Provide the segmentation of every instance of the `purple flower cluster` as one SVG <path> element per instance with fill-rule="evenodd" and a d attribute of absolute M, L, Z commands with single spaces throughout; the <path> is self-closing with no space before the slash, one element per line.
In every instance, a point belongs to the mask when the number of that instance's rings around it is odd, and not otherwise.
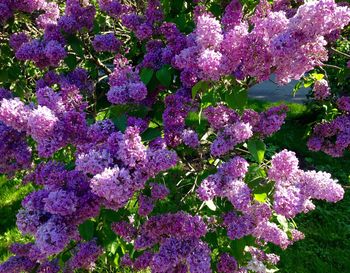
<path fill-rule="evenodd" d="M 157 200 L 161 200 L 165 199 L 168 196 L 170 192 L 168 188 L 164 185 L 162 184 L 152 183 L 150 184 L 152 188 L 151 191 L 151 195 L 153 199 Z"/>
<path fill-rule="evenodd" d="M 327 99 L 330 95 L 330 89 L 327 81 L 323 79 L 315 82 L 313 90 L 315 99 L 318 100 L 323 100 Z"/>
<path fill-rule="evenodd" d="M 235 272 L 238 268 L 238 264 L 235 258 L 226 253 L 224 253 L 220 255 L 220 259 L 217 265 L 217 268 L 218 272 L 223 273 L 228 273 Z"/>
<path fill-rule="evenodd" d="M 146 47 L 146 52 L 140 65 L 138 66 L 149 68 L 156 70 L 160 69 L 165 64 L 172 65 L 175 61 L 174 57 L 182 51 L 186 46 L 186 38 L 184 34 L 179 31 L 177 27 L 174 23 L 164 22 L 161 26 L 159 30 L 160 34 L 165 38 L 165 43 L 161 40 L 157 39 L 152 39 L 147 42 Z"/>
<path fill-rule="evenodd" d="M 249 247 L 248 251 L 252 256 L 255 259 L 262 262 L 268 262 L 275 265 L 276 264 L 279 262 L 280 258 L 280 257 L 275 254 L 270 254 L 266 253 L 260 249 L 259 249 L 255 247 Z"/>
<path fill-rule="evenodd" d="M 207 118 L 210 125 L 215 130 L 219 131 L 216 140 L 212 143 L 211 152 L 215 156 L 220 156 L 225 154 L 232 150 L 236 145 L 246 141 L 255 133 L 261 137 L 269 136 L 280 129 L 286 117 L 287 107 L 283 105 L 277 107 L 273 107 L 260 114 L 252 110 L 247 110 L 240 116 L 235 110 L 227 108 L 223 104 L 216 107 L 209 107 L 204 110 L 204 114 Z"/>
<path fill-rule="evenodd" d="M 3 156 L 0 161 L 0 173 L 6 174 L 11 177 L 16 171 L 24 169 L 28 169 L 31 165 L 31 150 L 28 146 L 26 141 L 25 134 L 14 129 L 0 122 L 0 150 Z M 5 99 L 11 99 L 12 95 L 11 92 L 3 88 L 0 88 L 0 100 Z"/>
<path fill-rule="evenodd" d="M 184 86 L 191 87 L 200 79 L 214 80 L 218 80 L 223 73 L 225 66 L 223 64 L 225 57 L 220 51 L 220 45 L 223 39 L 223 35 L 220 22 L 217 20 L 209 13 L 204 13 L 196 18 L 197 25 L 195 30 L 192 35 L 187 37 L 187 47 L 181 51 L 178 55 L 176 55 L 173 63 L 175 67 L 181 70 L 181 80 Z"/>
<path fill-rule="evenodd" d="M 30 259 L 24 256 L 12 256 L 4 263 L 0 265 L 0 272 L 3 273 L 9 273 L 24 272 L 28 272 L 32 271 L 35 267 L 36 263 Z"/>
<path fill-rule="evenodd" d="M 84 112 L 86 105 L 76 85 L 65 82 L 59 92 L 56 92 L 48 86 L 38 89 L 36 94 L 39 105 L 35 108 L 26 105 L 17 98 L 11 99 L 3 99 L 0 104 L 0 120 L 6 125 L 20 132 L 25 132 L 32 137 L 37 142 L 39 155 L 45 157 L 49 157 L 56 151 L 70 143 L 76 144 L 81 142 L 86 136 L 88 128 Z"/>
<path fill-rule="evenodd" d="M 51 5 L 51 3 L 49 3 L 44 0 L 34 0 L 18 1 L 6 0 L 2 0 L 0 3 L 0 14 L 1 16 L 0 23 L 4 24 L 9 19 L 13 16 L 15 12 L 20 11 L 20 12 L 33 13 L 34 11 L 43 10 L 47 10 L 47 5 Z"/>
<path fill-rule="evenodd" d="M 8 99 L 4 98 L 0 103 L 0 120 L 5 124 L 20 132 L 26 131 L 27 127 L 27 122 L 30 112 L 30 108 L 23 103 L 22 101 L 17 98 L 12 98 Z"/>
<path fill-rule="evenodd" d="M 99 0 L 98 3 L 101 10 L 105 12 L 111 16 L 115 18 L 119 18 L 120 15 L 125 11 L 125 7 L 121 4 L 119 0 Z"/>
<path fill-rule="evenodd" d="M 17 51 L 23 44 L 28 42 L 29 40 L 29 38 L 26 33 L 22 32 L 21 32 L 10 35 L 9 44 L 13 50 Z"/>
<path fill-rule="evenodd" d="M 95 15 L 96 11 L 94 6 L 89 4 L 89 1 L 84 1 L 74 0 L 67 0 L 66 2 L 65 15 L 61 16 L 58 22 L 58 27 L 65 32 L 70 33 L 74 33 L 86 29 L 90 30 L 93 26 L 93 22 Z"/>
<path fill-rule="evenodd" d="M 163 19 L 163 12 L 161 6 L 160 0 L 149 0 L 146 10 L 144 15 L 139 15 L 133 12 L 126 13 L 121 16 L 122 22 L 124 26 L 125 26 L 134 32 L 136 36 L 139 40 L 145 40 L 151 38 L 153 34 L 157 34 L 156 26 L 160 24 Z"/>
<path fill-rule="evenodd" d="M 151 197 L 148 196 L 143 194 L 139 195 L 138 201 L 139 205 L 138 210 L 138 214 L 141 216 L 146 216 L 150 214 L 153 210 L 155 205 L 155 201 L 165 199 L 169 193 L 169 189 L 164 185 L 160 184 L 152 183 L 149 185 L 152 187 L 151 192 Z"/>
<path fill-rule="evenodd" d="M 89 178 L 81 172 L 75 170 L 71 171 L 66 171 L 63 164 L 51 161 L 45 164 L 40 164 L 35 171 L 26 178 L 27 181 L 32 181 L 36 184 L 43 186 L 43 189 L 33 192 L 24 199 L 22 203 L 23 209 L 18 212 L 17 219 L 17 226 L 23 234 L 31 234 L 37 239 L 33 246 L 36 250 L 36 254 L 44 258 L 60 252 L 66 247 L 71 240 L 76 240 L 79 238 L 77 229 L 79 224 L 83 223 L 86 219 L 97 216 L 99 212 L 99 200 L 97 196 L 92 193 L 89 187 Z"/>
<path fill-rule="evenodd" d="M 198 195 L 201 200 L 206 201 L 211 200 L 218 196 L 227 198 L 237 210 L 245 211 L 250 205 L 251 199 L 251 191 L 247 184 L 243 180 L 248 170 L 248 162 L 244 159 L 240 157 L 234 157 L 234 158 L 220 166 L 217 173 L 210 176 L 203 180 L 200 186 L 197 191 Z"/>
<path fill-rule="evenodd" d="M 134 239 L 136 238 L 137 232 L 136 228 L 135 228 L 129 223 L 125 221 L 120 221 L 122 222 L 116 222 L 111 225 L 111 228 L 118 236 L 122 237 L 125 241 L 130 242 Z"/>
<path fill-rule="evenodd" d="M 200 144 L 198 138 L 198 134 L 194 131 L 189 129 L 185 129 L 182 134 L 182 137 L 184 144 L 192 148 L 197 148 L 199 145 Z"/>
<path fill-rule="evenodd" d="M 234 0 L 227 7 L 220 23 L 210 13 L 203 11 L 198 13 L 196 19 L 196 29 L 188 38 L 187 47 L 180 52 L 175 58 L 174 66 L 182 71 L 181 79 L 184 85 L 191 87 L 198 81 L 202 79 L 218 80 L 221 76 L 233 73 L 240 67 L 244 76 L 256 77 L 258 81 L 266 80 L 274 72 L 277 77 L 277 81 L 282 84 L 287 83 L 293 79 L 299 79 L 307 72 L 327 60 L 328 56 L 325 48 L 326 42 L 324 36 L 345 26 L 350 20 L 350 13 L 348 7 L 337 5 L 334 0 L 327 0 L 307 2 L 300 6 L 297 11 L 284 7 L 272 6 L 266 1 L 261 1 L 254 15 L 247 19 L 255 25 L 252 31 L 248 31 L 248 22 L 242 19 L 242 7 L 238 1 Z M 323 27 L 317 28 L 312 22 L 316 22 Z M 288 19 L 284 11 L 288 10 Z"/>
<path fill-rule="evenodd" d="M 154 207 L 154 201 L 152 198 L 145 195 L 141 194 L 138 199 L 139 206 L 138 209 L 138 214 L 141 216 L 146 216 L 150 214 L 153 211 Z"/>
<path fill-rule="evenodd" d="M 0 151 L 2 154 L 0 161 L 0 173 L 10 176 L 14 175 L 16 171 L 25 169 L 29 169 L 31 166 L 32 153 L 31 149 L 27 144 L 26 140 L 26 136 L 23 132 L 19 132 L 7 126 L 0 122 Z"/>
<path fill-rule="evenodd" d="M 268 174 L 269 178 L 275 182 L 275 190 L 273 207 L 276 212 L 288 218 L 294 217 L 299 213 L 308 211 L 315 208 L 310 199 L 316 199 L 325 200 L 329 202 L 335 202 L 339 201 L 343 198 L 344 192 L 343 188 L 336 182 L 338 181 L 332 179 L 330 174 L 322 172 L 308 171 L 303 171 L 298 168 L 298 160 L 295 155 L 295 153 L 284 150 L 274 156 L 273 156 Z"/>
<path fill-rule="evenodd" d="M 149 125 L 149 121 L 147 121 L 147 119 L 138 118 L 130 116 L 129 116 L 127 120 L 127 126 L 137 127 L 139 129 L 140 133 L 142 133 L 148 129 Z"/>
<path fill-rule="evenodd" d="M 346 149 L 348 149 L 350 145 L 350 132 L 349 128 L 350 124 L 350 117 L 348 114 L 344 114 L 337 117 L 333 120 L 329 122 L 325 122 L 318 124 L 314 127 L 313 132 L 307 143 L 309 149 L 313 151 L 322 151 L 329 155 L 333 157 L 341 157 Z M 343 111 L 349 109 L 347 103 L 348 99 L 345 97 L 338 100 L 339 108 Z"/>
<path fill-rule="evenodd" d="M 185 239 L 194 238 L 198 239 L 206 234 L 207 230 L 204 221 L 198 216 L 192 216 L 184 212 L 178 212 L 174 214 L 164 214 L 150 217 L 148 221 L 143 224 L 135 241 L 135 249 L 139 250 L 149 248 L 158 243 L 162 242 L 162 239 L 169 237 L 176 237 Z"/>
<path fill-rule="evenodd" d="M 288 238 L 287 232 L 285 232 L 274 223 L 269 221 L 270 217 L 271 219 L 272 211 L 267 204 L 253 204 L 240 216 L 234 212 L 229 212 L 223 216 L 223 224 L 227 229 L 227 233 L 228 237 L 232 240 L 241 238 L 248 235 L 252 235 L 258 239 L 266 242 L 270 242 L 283 248 L 287 248 L 286 247 L 293 242 Z"/>
<path fill-rule="evenodd" d="M 243 16 L 242 6 L 239 0 L 232 0 L 231 3 L 226 6 L 221 22 L 224 27 L 225 30 L 227 31 L 234 28 L 241 23 Z"/>
<path fill-rule="evenodd" d="M 164 57 L 162 54 L 163 54 L 164 45 L 162 41 L 158 40 L 150 40 L 146 45 L 146 54 L 145 54 L 141 64 L 140 63 L 140 67 L 144 67 L 149 68 L 156 70 L 158 70 L 165 64 L 170 62 L 169 59 L 171 60 L 172 56 L 169 57 L 167 56 Z M 167 54 L 166 51 L 165 54 Z"/>
<path fill-rule="evenodd" d="M 120 55 L 117 55 L 114 62 L 115 68 L 109 79 L 109 83 L 111 87 L 107 94 L 107 97 L 110 103 L 116 104 L 139 103 L 146 98 L 147 94 L 147 88 L 141 80 L 137 70 L 132 67 L 129 63 L 127 59 Z"/>
<path fill-rule="evenodd" d="M 336 103 L 337 103 L 337 108 L 343 112 L 348 113 L 350 112 L 350 97 L 346 96 L 343 96 L 339 98 Z"/>
<path fill-rule="evenodd" d="M 98 258 L 102 253 L 103 252 L 101 247 L 97 245 L 96 240 L 91 240 L 93 241 L 79 243 L 73 250 L 73 252 L 74 256 L 68 261 L 67 266 L 70 270 L 78 269 L 93 270 L 95 267 L 95 263 Z"/>
<path fill-rule="evenodd" d="M 183 212 L 179 212 L 174 214 L 164 214 L 152 217 L 143 224 L 135 241 L 135 249 L 140 250 L 150 248 L 159 243 L 159 251 L 155 253 L 148 250 L 144 251 L 140 256 L 136 258 L 133 263 L 128 254 L 123 257 L 123 264 L 136 270 L 151 268 L 152 272 L 169 272 L 169 270 L 176 270 L 176 272 L 211 272 L 210 265 L 210 250 L 206 244 L 199 239 L 206 234 L 206 226 L 202 219 L 198 216 L 192 216 Z M 129 224 L 118 223 L 118 233 L 128 236 L 131 230 L 134 237 L 135 231 Z"/>
<path fill-rule="evenodd" d="M 220 156 L 225 154 L 232 150 L 236 145 L 244 142 L 253 136 L 252 128 L 250 124 L 238 121 L 236 123 L 225 126 L 223 130 L 219 132 L 219 133 L 215 141 L 212 143 L 211 150 L 212 155 L 216 156 Z"/>
<path fill-rule="evenodd" d="M 138 127 L 128 127 L 123 135 L 121 132 L 114 132 L 114 127 L 112 123 L 104 122 L 90 127 L 88 134 L 91 136 L 91 143 L 78 146 L 78 150 L 76 164 L 78 170 L 81 170 L 88 174 L 94 175 L 90 183 L 93 193 L 102 198 L 105 206 L 116 210 L 124 206 L 137 190 L 144 188 L 146 182 L 149 178 L 154 177 L 157 173 L 165 170 L 173 166 L 177 163 L 177 154 L 166 149 L 148 149 L 141 143 L 141 139 Z M 104 130 L 105 125 L 109 126 Z M 144 203 L 149 205 L 149 202 Z"/>
<path fill-rule="evenodd" d="M 121 45 L 121 42 L 117 39 L 113 33 L 107 33 L 109 34 L 98 35 L 97 34 L 92 42 L 92 44 L 94 48 L 97 52 L 101 52 L 105 51 L 110 52 L 114 52 L 118 51 Z"/>
<path fill-rule="evenodd" d="M 58 4 L 54 2 L 44 2 L 42 8 L 41 8 L 44 12 L 43 14 L 39 15 L 37 19 L 36 20 L 37 25 L 41 28 L 44 29 L 51 26 L 56 25 L 58 20 L 60 16 L 60 12 Z"/>
<path fill-rule="evenodd" d="M 175 147 L 181 144 L 182 140 L 186 140 L 187 144 L 193 145 L 197 144 L 196 142 L 195 135 L 190 136 L 185 130 L 185 120 L 187 116 L 191 110 L 192 106 L 192 102 L 191 98 L 189 94 L 189 90 L 185 89 L 180 89 L 174 94 L 168 95 L 165 100 L 166 109 L 163 113 L 163 119 L 165 140 L 168 146 Z"/>
<path fill-rule="evenodd" d="M 154 255 L 151 262 L 151 266 L 152 272 L 168 272 L 175 269 L 177 273 L 178 272 L 203 272 L 207 273 L 212 272 L 210 267 L 211 259 L 210 255 L 211 253 L 209 248 L 207 244 L 196 238 L 187 239 L 171 237 L 164 240 L 159 248 L 159 252 Z"/>
<path fill-rule="evenodd" d="M 34 62 L 39 68 L 44 68 L 49 66 L 56 67 L 60 64 L 60 61 L 64 59 L 67 54 L 61 42 L 53 39 L 42 41 L 36 39 L 25 42 L 24 35 L 22 40 L 18 40 L 21 36 L 18 35 L 12 38 L 12 46 L 16 54 L 16 58 L 22 61 L 26 61 L 29 60 Z"/>

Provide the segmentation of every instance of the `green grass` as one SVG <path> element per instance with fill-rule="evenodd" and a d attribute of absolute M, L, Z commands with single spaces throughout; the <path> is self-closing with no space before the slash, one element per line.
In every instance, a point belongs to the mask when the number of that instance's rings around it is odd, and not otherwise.
<path fill-rule="evenodd" d="M 8 180 L 2 176 L 0 179 L 0 262 L 5 260 L 11 255 L 8 251 L 8 247 L 14 242 L 25 242 L 28 240 L 22 236 L 20 232 L 16 227 L 16 216 L 17 212 L 21 206 L 21 200 L 34 188 L 30 185 L 21 185 L 21 183 L 18 179 Z"/>
<path fill-rule="evenodd" d="M 275 248 L 276 252 L 281 255 L 280 272 L 285 273 L 350 273 L 350 192 L 348 188 L 344 200 L 335 204 L 331 204 L 324 202 L 316 202 L 317 209 L 307 214 L 298 216 L 296 222 L 300 230 L 305 233 L 306 238 L 290 247 L 285 251 Z M 308 122 L 314 118 L 304 105 L 294 104 L 287 104 L 290 110 L 286 123 L 279 132 L 267 140 L 268 145 L 277 150 L 284 148 L 295 151 L 303 169 L 313 169 L 329 172 L 342 183 L 345 187 L 349 187 L 350 163 L 350 157 L 348 153 L 344 158 L 334 159 L 322 153 L 315 153 L 307 150 L 305 134 Z M 20 207 L 20 203 L 24 196 L 33 189 L 31 185 L 24 186 L 17 180 L 6 180 L 0 176 L 0 262 L 9 256 L 7 248 L 13 241 L 25 241 L 15 226 L 16 213 Z M 280 103 L 268 103 L 254 100 L 249 102 L 250 106 L 256 110 L 261 111 L 271 106 L 278 105 Z M 99 272 L 115 272 L 103 270 Z"/>

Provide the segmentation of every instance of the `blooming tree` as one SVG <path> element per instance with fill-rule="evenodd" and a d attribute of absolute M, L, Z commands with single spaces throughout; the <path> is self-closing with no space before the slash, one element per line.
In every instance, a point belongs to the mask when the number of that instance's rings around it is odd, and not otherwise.
<path fill-rule="evenodd" d="M 93 270 L 97 262 L 114 267 L 129 267 L 135 271 L 146 269 L 156 272 L 273 272 L 280 258 L 270 251 L 272 244 L 284 248 L 305 237 L 292 219 L 297 215 L 314 209 L 313 199 L 337 202 L 343 198 L 344 190 L 329 173 L 301 170 L 295 152 L 284 150 L 266 159 L 264 139 L 274 134 L 283 125 L 288 109 L 284 104 L 259 113 L 247 107 L 247 89 L 254 84 L 267 79 L 274 73 L 279 84 L 301 79 L 306 73 L 328 61 L 327 36 L 342 29 L 350 22 L 350 9 L 331 0 L 307 1 L 260 1 L 256 7 L 253 2 L 233 0 L 227 6 L 211 1 L 128 1 L 106 0 L 92 1 L 0 0 L 1 36 L 7 55 L 1 57 L 5 67 L 1 74 L 0 105 L 1 158 L 0 172 L 10 177 L 16 176 L 35 185 L 35 191 L 26 196 L 17 215 L 17 227 L 31 242 L 11 245 L 13 256 L 0 266 L 0 272 L 73 272 L 78 269 Z M 340 97 L 337 104 L 342 114 L 333 121 L 317 126 L 309 142 L 310 148 L 339 156 L 350 144 L 349 119 L 350 97 Z M 330 96 L 327 80 L 319 79 L 314 85 L 315 97 L 322 100 Z"/>

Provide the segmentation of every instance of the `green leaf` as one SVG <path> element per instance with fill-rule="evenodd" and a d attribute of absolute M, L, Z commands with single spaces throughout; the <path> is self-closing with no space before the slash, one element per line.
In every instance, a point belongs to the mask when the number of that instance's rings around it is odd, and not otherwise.
<path fill-rule="evenodd" d="M 229 92 L 225 93 L 225 101 L 228 105 L 230 107 L 234 109 L 243 110 L 248 100 L 248 94 L 246 89 L 239 87 L 240 88 L 235 88 L 231 93 Z"/>
<path fill-rule="evenodd" d="M 91 220 L 88 220 L 86 221 L 80 225 L 79 226 L 79 233 L 81 237 L 85 240 L 91 240 L 94 236 L 95 227 L 95 223 Z"/>
<path fill-rule="evenodd" d="M 118 253 L 117 252 L 114 259 L 114 263 L 117 267 L 118 269 L 119 265 L 119 258 L 120 258 Z"/>
<path fill-rule="evenodd" d="M 102 111 L 98 113 L 97 112 L 96 119 L 95 117 L 96 121 L 100 121 L 106 119 L 108 116 L 109 112 L 107 111 Z"/>
<path fill-rule="evenodd" d="M 267 199 L 267 195 L 266 193 L 262 193 L 260 194 L 254 194 L 254 199 L 258 201 L 258 202 L 265 203 Z"/>
<path fill-rule="evenodd" d="M 20 66 L 16 65 L 12 65 L 8 70 L 8 73 L 9 79 L 14 81 L 19 79 L 19 77 L 22 73 L 21 74 L 21 70 Z"/>
<path fill-rule="evenodd" d="M 8 78 L 8 71 L 6 70 L 0 70 L 0 82 L 7 82 Z"/>
<path fill-rule="evenodd" d="M 266 146 L 262 140 L 258 139 L 253 139 L 249 141 L 248 142 L 247 144 L 249 152 L 251 153 L 254 158 L 258 163 L 262 163 L 263 162 L 266 149 Z"/>
<path fill-rule="evenodd" d="M 302 83 L 302 81 L 298 81 L 296 85 L 294 87 L 292 93 L 293 96 L 295 96 L 297 92 L 301 89 Z"/>
<path fill-rule="evenodd" d="M 140 136 L 142 136 L 142 140 L 145 141 L 150 141 L 155 139 L 156 138 L 161 136 L 161 131 L 159 129 L 155 128 L 149 128 Z"/>
<path fill-rule="evenodd" d="M 122 132 L 124 132 L 126 130 L 127 126 L 127 116 L 124 114 L 113 118 L 112 119 L 112 120 L 116 127 Z"/>
<path fill-rule="evenodd" d="M 314 73 L 313 72 L 312 76 L 314 79 L 318 81 L 323 79 L 324 78 L 324 74 Z"/>
<path fill-rule="evenodd" d="M 213 3 L 210 7 L 210 11 L 216 16 L 220 16 L 222 13 L 222 6 L 216 3 Z"/>
<path fill-rule="evenodd" d="M 68 38 L 68 42 L 70 46 L 71 46 L 73 50 L 78 56 L 83 58 L 84 56 L 84 49 L 83 51 L 84 46 L 82 41 L 75 36 L 71 36 Z"/>
<path fill-rule="evenodd" d="M 304 88 L 307 88 L 311 86 L 314 82 L 310 80 L 306 81 L 304 83 Z"/>
<path fill-rule="evenodd" d="M 69 54 L 64 60 L 65 64 L 71 69 L 74 69 L 75 68 L 77 64 L 77 60 L 75 55 L 71 54 Z"/>
<path fill-rule="evenodd" d="M 205 201 L 205 204 L 210 210 L 215 211 L 216 211 L 217 208 L 213 201 L 214 200 L 208 200 L 210 201 Z"/>
<path fill-rule="evenodd" d="M 108 253 L 109 252 L 113 254 L 113 255 L 116 254 L 117 250 L 119 247 L 119 243 L 115 241 L 113 242 L 107 246 Z"/>
<path fill-rule="evenodd" d="M 172 81 L 172 75 L 170 67 L 165 66 L 156 72 L 156 76 L 160 83 L 166 87 L 169 87 Z"/>
<path fill-rule="evenodd" d="M 245 239 L 243 236 L 243 238 L 236 240 L 231 241 L 230 246 L 231 250 L 231 254 L 239 261 L 243 259 L 244 255 L 244 249 L 246 245 Z"/>
<path fill-rule="evenodd" d="M 154 73 L 154 71 L 152 69 L 148 68 L 143 68 L 140 73 L 140 74 L 141 79 L 145 85 L 147 85 L 151 80 Z"/>
<path fill-rule="evenodd" d="M 209 86 L 208 82 L 204 81 L 200 81 L 192 87 L 192 98 L 194 99 L 198 93 L 199 92 L 204 92 L 208 90 Z"/>
<path fill-rule="evenodd" d="M 182 9 L 184 5 L 184 0 L 179 0 L 175 1 L 170 1 L 171 3 L 172 14 L 176 14 L 180 12 L 181 12 Z"/>

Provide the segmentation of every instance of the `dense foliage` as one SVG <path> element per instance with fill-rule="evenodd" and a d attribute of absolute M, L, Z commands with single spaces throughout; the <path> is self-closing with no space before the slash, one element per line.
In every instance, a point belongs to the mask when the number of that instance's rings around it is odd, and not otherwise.
<path fill-rule="evenodd" d="M 264 139 L 278 132 L 286 117 L 289 107 L 281 105 L 259 112 L 246 108 L 248 87 L 275 75 L 279 84 L 302 79 L 311 82 L 315 99 L 331 104 L 335 99 L 338 110 L 325 122 L 316 126 L 308 143 L 311 150 L 321 150 L 333 156 L 341 156 L 350 144 L 350 97 L 331 94 L 327 76 L 318 72 L 328 59 L 328 45 L 350 21 L 350 9 L 344 4 L 336 4 L 334 0 L 308 1 L 230 1 L 160 1 L 72 0 L 51 2 L 43 0 L 12 1 L 0 0 L 1 36 L 1 61 L 0 118 L 1 146 L 0 172 L 33 184 L 36 189 L 26 196 L 17 215 L 17 227 L 31 242 L 11 245 L 13 256 L 0 266 L 0 272 L 73 272 L 77 270 L 92 270 L 97 262 L 108 268 L 128 267 L 135 271 L 149 269 L 153 272 L 273 272 L 279 260 L 271 251 L 273 244 L 283 249 L 304 238 L 293 220 L 296 215 L 314 210 L 314 199 L 336 202 L 343 198 L 344 190 L 329 173 L 302 169 L 294 152 L 285 150 L 265 156 L 267 150 Z"/>

